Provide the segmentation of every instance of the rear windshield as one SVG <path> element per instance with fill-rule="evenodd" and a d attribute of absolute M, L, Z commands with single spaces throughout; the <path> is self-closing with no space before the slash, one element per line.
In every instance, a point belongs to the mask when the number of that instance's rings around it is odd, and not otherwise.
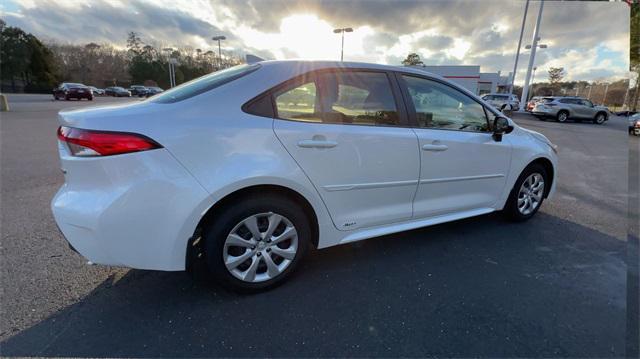
<path fill-rule="evenodd" d="M 185 83 L 164 92 L 151 98 L 150 102 L 161 103 L 172 103 L 184 100 L 203 93 L 237 79 L 260 68 L 259 64 L 245 65 L 236 66 L 209 74 Z"/>
<path fill-rule="evenodd" d="M 542 101 L 546 103 L 551 102 L 555 100 L 554 98 L 543 98 Z"/>

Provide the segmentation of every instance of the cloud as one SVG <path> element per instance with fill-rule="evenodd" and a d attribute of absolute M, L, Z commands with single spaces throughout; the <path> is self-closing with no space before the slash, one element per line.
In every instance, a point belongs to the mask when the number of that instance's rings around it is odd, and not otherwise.
<path fill-rule="evenodd" d="M 224 35 L 223 50 L 240 54 L 251 53 L 271 58 L 315 57 L 336 59 L 339 55 L 339 37 L 330 31 L 335 27 L 352 27 L 356 31 L 345 35 L 345 59 L 398 64 L 410 52 L 417 52 L 427 64 L 460 64 L 481 65 L 483 71 L 501 71 L 506 74 L 512 70 L 525 1 L 486 0 L 382 1 L 372 0 L 354 1 L 332 0 L 128 0 L 83 3 L 37 0 L 22 1 L 10 0 L 0 8 L 0 14 L 9 25 L 15 25 L 46 39 L 75 43 L 104 42 L 124 46 L 127 32 L 136 30 L 145 41 L 163 46 L 191 46 L 207 50 L 215 48 L 210 36 Z M 538 52 L 536 63 L 540 71 L 552 66 L 563 66 L 567 71 L 567 78 L 589 80 L 604 77 L 622 77 L 628 74 L 629 8 L 623 3 L 599 2 L 547 2 L 544 6 L 540 38 L 549 47 Z M 540 2 L 531 0 L 523 44 L 530 43 Z M 522 50 L 518 75 L 521 79 L 527 65 L 529 50 Z"/>

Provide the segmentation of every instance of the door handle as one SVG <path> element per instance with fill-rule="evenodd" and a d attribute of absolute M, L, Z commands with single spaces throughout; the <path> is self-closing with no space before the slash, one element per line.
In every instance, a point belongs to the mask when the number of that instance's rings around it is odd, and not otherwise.
<path fill-rule="evenodd" d="M 326 140 L 302 140 L 297 143 L 298 147 L 307 148 L 331 148 L 336 147 L 338 143 L 336 141 Z"/>
<path fill-rule="evenodd" d="M 444 145 L 434 144 L 426 144 L 422 146 L 422 150 L 427 151 L 444 151 L 448 149 L 448 146 Z"/>

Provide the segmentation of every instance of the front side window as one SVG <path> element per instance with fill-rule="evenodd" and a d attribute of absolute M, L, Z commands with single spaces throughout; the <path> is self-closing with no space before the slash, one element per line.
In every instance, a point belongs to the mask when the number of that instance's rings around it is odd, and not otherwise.
<path fill-rule="evenodd" d="M 315 81 L 310 81 L 302 84 L 294 85 L 294 87 L 286 89 L 274 95 L 275 103 L 278 117 L 284 119 L 311 122 L 322 122 L 320 112 L 317 108 L 317 90 Z"/>
<path fill-rule="evenodd" d="M 593 107 L 593 105 L 591 101 L 587 100 L 579 100 L 580 104 L 584 106 L 591 107 Z"/>
<path fill-rule="evenodd" d="M 413 102 L 419 127 L 426 128 L 468 131 L 488 131 L 489 127 L 484 107 L 467 95 L 451 87 L 436 81 L 405 75 L 403 75 L 408 91 Z"/>

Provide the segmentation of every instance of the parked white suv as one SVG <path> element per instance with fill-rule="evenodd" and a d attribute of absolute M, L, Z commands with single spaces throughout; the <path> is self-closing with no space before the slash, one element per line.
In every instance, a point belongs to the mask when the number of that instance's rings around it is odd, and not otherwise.
<path fill-rule="evenodd" d="M 205 263 L 214 277 L 231 288 L 250 290 L 264 289 L 282 281 L 294 269 L 310 246 L 322 248 L 502 210 L 513 220 L 528 220 L 554 191 L 556 174 L 556 148 L 541 134 L 521 128 L 468 91 L 440 77 L 406 67 L 340 62 L 269 61 L 235 67 L 200 78 L 140 102 L 119 106 L 73 110 L 60 113 L 59 148 L 65 183 L 51 202 L 57 224 L 72 247 L 93 263 L 157 270 L 180 271 Z"/>
<path fill-rule="evenodd" d="M 482 99 L 497 109 L 502 110 L 502 109 L 516 111 L 520 110 L 520 103 L 516 95 L 511 94 L 495 93 L 491 93 L 482 96 Z"/>

